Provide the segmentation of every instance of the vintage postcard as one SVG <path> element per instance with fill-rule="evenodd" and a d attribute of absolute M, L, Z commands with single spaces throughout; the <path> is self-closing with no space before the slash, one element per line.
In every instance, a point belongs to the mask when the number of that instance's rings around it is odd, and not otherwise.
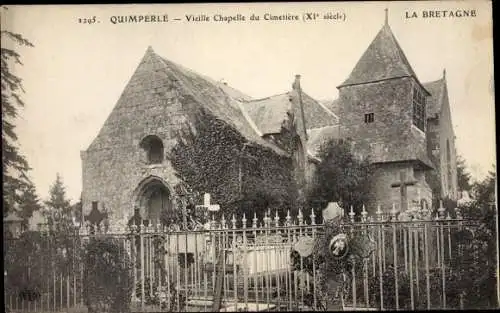
<path fill-rule="evenodd" d="M 492 1 L 354 1 L 350 2 L 191 4 L 63 5 L 2 6 L 1 11 L 2 68 L 2 150 L 4 173 L 4 300 L 8 312 L 128 312 L 437 309 L 495 308 L 499 304 L 497 239 L 496 162 Z"/>

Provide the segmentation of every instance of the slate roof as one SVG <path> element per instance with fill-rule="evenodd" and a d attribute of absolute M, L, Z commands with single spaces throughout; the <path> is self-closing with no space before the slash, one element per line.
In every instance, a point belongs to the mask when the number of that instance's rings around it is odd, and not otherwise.
<path fill-rule="evenodd" d="M 342 118 L 339 116 L 340 104 L 340 100 L 338 97 L 337 99 L 331 100 L 326 104 L 325 105 L 334 113 L 340 118 Z"/>
<path fill-rule="evenodd" d="M 317 157 L 321 145 L 332 139 L 339 139 L 340 134 L 338 125 L 332 125 L 328 126 L 317 128 L 308 129 L 307 132 L 308 136 L 307 147 L 308 151 L 314 156 Z"/>
<path fill-rule="evenodd" d="M 424 86 L 429 92 L 432 95 L 426 98 L 426 113 L 428 118 L 430 118 L 437 114 L 439 114 L 441 111 L 446 82 L 445 77 L 441 78 L 441 79 L 423 84 Z"/>
<path fill-rule="evenodd" d="M 378 33 L 359 60 L 348 78 L 338 87 L 368 83 L 394 78 L 403 77 L 413 77 L 418 81 L 417 77 L 387 22 Z"/>
<path fill-rule="evenodd" d="M 280 132 L 282 123 L 288 118 L 287 114 L 291 109 L 291 92 L 285 93 L 264 98 L 248 101 L 243 103 L 245 109 L 260 131 L 264 134 L 275 134 Z M 329 126 L 338 123 L 338 117 L 325 106 L 302 91 L 302 99 L 307 129 Z"/>
<path fill-rule="evenodd" d="M 401 146 L 390 143 L 372 143 L 370 154 L 371 162 L 376 163 L 382 163 L 405 162 L 411 161 L 425 165 L 428 168 L 434 168 L 434 164 L 430 159 L 423 145 L 420 148 L 419 145 L 410 145 L 405 149 L 401 149 Z"/>
<path fill-rule="evenodd" d="M 195 98 L 198 104 L 207 109 L 213 114 L 235 127 L 244 137 L 252 142 L 268 147 L 282 154 L 284 151 L 262 139 L 261 134 L 259 130 L 244 109 L 241 100 L 250 98 L 241 92 L 220 82 L 215 81 L 186 68 L 171 61 L 161 58 L 165 65 L 165 70 L 173 74 L 181 88 Z M 238 97 L 237 99 L 232 97 Z"/>
<path fill-rule="evenodd" d="M 121 121 L 124 117 L 120 107 L 139 107 L 154 95 L 167 94 L 169 86 L 175 81 L 180 93 L 184 96 L 189 96 L 193 102 L 231 125 L 244 137 L 250 142 L 268 148 L 281 155 L 288 155 L 285 151 L 263 139 L 262 134 L 242 106 L 242 102 L 251 98 L 240 91 L 202 75 L 164 58 L 156 54 L 150 46 L 147 51 L 113 110 L 104 124 L 100 132 L 88 148 L 87 151 L 107 146 L 108 137 L 113 135 L 108 133 L 108 126 Z"/>

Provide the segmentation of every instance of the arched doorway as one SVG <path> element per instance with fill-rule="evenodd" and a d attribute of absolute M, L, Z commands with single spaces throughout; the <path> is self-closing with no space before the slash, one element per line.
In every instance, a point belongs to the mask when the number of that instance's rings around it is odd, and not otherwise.
<path fill-rule="evenodd" d="M 139 186 L 138 189 L 136 204 L 140 209 L 141 217 L 154 225 L 159 223 L 164 224 L 169 221 L 173 221 L 174 213 L 174 208 L 172 199 L 172 195 L 169 189 L 161 179 L 154 177 L 150 177 L 142 182 Z"/>

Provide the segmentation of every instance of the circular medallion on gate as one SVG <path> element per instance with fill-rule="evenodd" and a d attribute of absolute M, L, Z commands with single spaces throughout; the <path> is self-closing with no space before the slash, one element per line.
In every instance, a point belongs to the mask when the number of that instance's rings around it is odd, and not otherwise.
<path fill-rule="evenodd" d="M 340 259 L 345 257 L 347 255 L 349 248 L 347 237 L 345 234 L 338 234 L 332 238 L 329 245 L 329 249 L 333 257 Z"/>

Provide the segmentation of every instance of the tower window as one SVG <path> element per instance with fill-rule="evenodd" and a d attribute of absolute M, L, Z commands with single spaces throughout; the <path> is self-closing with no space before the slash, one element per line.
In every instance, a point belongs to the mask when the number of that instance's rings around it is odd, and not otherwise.
<path fill-rule="evenodd" d="M 425 110 L 426 100 L 425 96 L 420 88 L 414 87 L 413 92 L 413 124 L 418 128 L 423 131 L 425 131 Z"/>
<path fill-rule="evenodd" d="M 364 122 L 366 123 L 370 123 L 374 122 L 374 113 L 367 113 L 369 114 L 365 114 L 364 117 Z"/>
<path fill-rule="evenodd" d="M 164 147 L 162 141 L 158 136 L 150 135 L 146 137 L 141 141 L 141 148 L 144 149 L 147 155 L 147 163 L 152 164 L 157 164 L 162 163 L 164 156 Z"/>

